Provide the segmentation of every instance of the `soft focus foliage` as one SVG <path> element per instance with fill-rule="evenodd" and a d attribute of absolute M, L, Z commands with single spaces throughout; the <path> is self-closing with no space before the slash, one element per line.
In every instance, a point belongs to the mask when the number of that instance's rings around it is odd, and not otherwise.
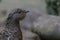
<path fill-rule="evenodd" d="M 0 0 L 1 3 L 2 0 Z"/>
<path fill-rule="evenodd" d="M 60 7 L 59 9 L 60 5 L 59 7 L 60 3 L 60 0 L 44 0 L 46 1 L 48 14 L 53 15 L 59 15 L 59 11 Z"/>

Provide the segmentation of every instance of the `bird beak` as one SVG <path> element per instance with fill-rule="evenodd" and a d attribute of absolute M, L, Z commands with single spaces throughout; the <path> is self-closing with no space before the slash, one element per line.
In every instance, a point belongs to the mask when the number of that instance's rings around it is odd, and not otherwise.
<path fill-rule="evenodd" d="M 28 13 L 30 11 L 25 11 L 25 13 Z"/>

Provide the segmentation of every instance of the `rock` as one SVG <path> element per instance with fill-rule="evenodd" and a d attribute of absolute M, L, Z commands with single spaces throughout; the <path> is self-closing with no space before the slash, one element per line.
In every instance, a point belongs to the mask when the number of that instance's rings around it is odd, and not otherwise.
<path fill-rule="evenodd" d="M 58 16 L 46 15 L 45 16 L 41 16 L 34 22 L 33 23 L 32 28 L 31 26 L 32 31 L 38 34 L 41 38 L 42 39 L 47 40 L 45 39 L 52 40 L 60 40 L 60 17 Z"/>
<path fill-rule="evenodd" d="M 38 35 L 27 30 L 22 29 L 23 39 L 24 40 L 40 40 L 39 36 Z"/>

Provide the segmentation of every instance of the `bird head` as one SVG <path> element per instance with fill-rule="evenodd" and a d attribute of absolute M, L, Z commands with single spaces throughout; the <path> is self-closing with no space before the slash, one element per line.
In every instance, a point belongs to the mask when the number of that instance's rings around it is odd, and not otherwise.
<path fill-rule="evenodd" d="M 28 13 L 30 11 L 23 10 L 19 8 L 16 8 L 12 10 L 11 11 L 8 15 L 8 19 L 13 18 L 11 19 L 22 20 L 25 18 L 27 12 Z"/>

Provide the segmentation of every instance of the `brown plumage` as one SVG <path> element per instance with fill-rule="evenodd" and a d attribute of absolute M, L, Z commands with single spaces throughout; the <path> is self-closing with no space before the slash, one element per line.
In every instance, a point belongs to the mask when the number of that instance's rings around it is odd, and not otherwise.
<path fill-rule="evenodd" d="M 22 40 L 22 33 L 20 28 L 19 21 L 24 19 L 26 15 L 27 12 L 30 12 L 28 11 L 26 11 L 19 8 L 16 8 L 14 9 L 10 12 L 9 13 L 8 17 L 5 22 L 4 27 L 5 25 L 3 32 L 0 33 L 0 40 Z M 0 28 L 1 28 L 1 27 L 0 26 Z"/>

